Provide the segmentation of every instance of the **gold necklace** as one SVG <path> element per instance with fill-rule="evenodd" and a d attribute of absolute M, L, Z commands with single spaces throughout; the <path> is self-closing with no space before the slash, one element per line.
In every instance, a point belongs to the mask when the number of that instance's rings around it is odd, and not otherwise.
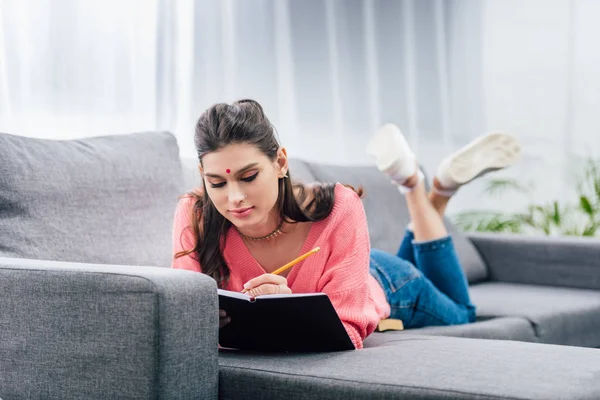
<path fill-rule="evenodd" d="M 273 238 L 284 233 L 281 229 L 283 225 L 283 219 L 274 231 L 266 235 L 258 237 L 254 237 L 243 234 L 242 232 L 236 229 L 241 237 L 248 240 L 257 241 L 268 240 Z"/>

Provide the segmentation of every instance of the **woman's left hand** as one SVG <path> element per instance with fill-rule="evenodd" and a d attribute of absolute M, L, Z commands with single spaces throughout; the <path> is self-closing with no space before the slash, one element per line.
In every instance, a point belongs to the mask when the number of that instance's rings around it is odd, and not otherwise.
<path fill-rule="evenodd" d="M 252 279 L 245 284 L 242 293 L 245 293 L 252 297 L 256 297 L 261 295 L 278 294 L 292 294 L 292 290 L 288 287 L 286 278 L 278 275 L 270 274 L 264 274 L 260 276 Z"/>

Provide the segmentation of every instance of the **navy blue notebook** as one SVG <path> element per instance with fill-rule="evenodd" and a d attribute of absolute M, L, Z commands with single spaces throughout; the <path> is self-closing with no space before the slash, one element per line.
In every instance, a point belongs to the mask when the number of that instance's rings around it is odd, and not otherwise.
<path fill-rule="evenodd" d="M 353 350 L 354 346 L 327 295 L 323 293 L 316 293 L 260 296 L 254 299 L 245 294 L 219 289 L 219 308 L 225 310 L 232 321 L 219 330 L 219 345 L 225 348 L 250 351 L 273 352 L 315 352 Z"/>

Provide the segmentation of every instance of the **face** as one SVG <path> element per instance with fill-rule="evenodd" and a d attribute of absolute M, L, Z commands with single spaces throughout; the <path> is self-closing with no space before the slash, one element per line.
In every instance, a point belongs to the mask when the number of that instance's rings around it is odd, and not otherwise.
<path fill-rule="evenodd" d="M 280 149 L 276 160 L 272 161 L 257 148 L 249 144 L 233 144 L 203 156 L 200 171 L 204 179 L 205 190 L 218 211 L 227 219 L 245 234 L 251 234 L 261 235 L 264 229 L 273 229 L 272 225 L 278 223 L 278 212 L 275 208 L 278 195 L 278 179 L 284 176 L 287 171 L 287 159 L 285 149 Z"/>

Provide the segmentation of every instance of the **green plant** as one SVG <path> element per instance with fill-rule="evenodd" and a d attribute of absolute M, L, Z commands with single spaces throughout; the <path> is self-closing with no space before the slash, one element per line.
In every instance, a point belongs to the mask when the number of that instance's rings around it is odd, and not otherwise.
<path fill-rule="evenodd" d="M 570 203 L 563 205 L 556 201 L 543 204 L 532 203 L 522 212 L 511 213 L 496 211 L 467 211 L 458 213 L 452 218 L 456 225 L 465 231 L 523 233 L 551 235 L 593 236 L 600 235 L 600 160 L 589 159 L 584 162 L 584 174 L 576 181 L 575 190 L 577 200 L 574 205 Z M 530 195 L 534 185 L 524 185 L 514 180 L 506 179 L 493 179 L 488 182 L 484 190 L 487 195 L 501 195 L 509 191 L 517 192 L 523 195 Z"/>

